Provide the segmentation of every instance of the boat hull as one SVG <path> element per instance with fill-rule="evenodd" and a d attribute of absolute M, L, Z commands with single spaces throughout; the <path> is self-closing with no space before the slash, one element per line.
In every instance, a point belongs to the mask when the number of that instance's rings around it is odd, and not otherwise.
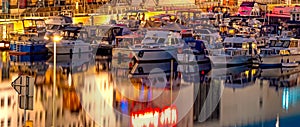
<path fill-rule="evenodd" d="M 238 65 L 247 64 L 251 63 L 251 57 L 247 56 L 208 56 L 210 60 L 213 65 Z"/>
<path fill-rule="evenodd" d="M 180 63 L 184 63 L 182 64 L 187 63 L 204 63 L 209 62 L 209 58 L 207 57 L 205 56 L 207 55 L 201 54 L 177 54 L 177 61 Z"/>
<path fill-rule="evenodd" d="M 300 54 L 296 54 L 298 55 L 281 55 L 267 56 L 263 56 L 258 59 L 260 59 L 259 62 L 260 60 L 259 66 L 262 67 L 281 67 L 282 65 L 282 63 L 296 62 L 300 62 Z"/>
<path fill-rule="evenodd" d="M 57 45 L 56 48 L 57 48 L 56 50 L 56 54 L 70 54 L 81 53 L 85 53 L 92 52 L 93 50 L 92 46 L 90 45 Z M 52 47 L 55 47 L 51 44 L 52 45 L 46 45 L 46 46 L 52 54 L 53 52 L 54 54 L 54 48 Z"/>
<path fill-rule="evenodd" d="M 167 49 L 162 49 L 158 48 L 160 49 L 137 49 L 133 50 L 134 54 L 133 52 L 134 57 L 137 62 L 143 62 L 164 61 L 174 59 L 176 59 L 177 50 L 175 48 Z"/>
<path fill-rule="evenodd" d="M 13 55 L 14 53 L 17 54 L 33 54 L 44 53 L 48 53 L 48 50 L 45 45 L 47 44 L 10 44 L 10 51 Z"/>

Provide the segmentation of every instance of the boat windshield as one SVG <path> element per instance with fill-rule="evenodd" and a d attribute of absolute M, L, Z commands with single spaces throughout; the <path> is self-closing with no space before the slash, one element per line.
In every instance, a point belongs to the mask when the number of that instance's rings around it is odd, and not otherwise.
<path fill-rule="evenodd" d="M 143 41 L 142 43 L 156 43 L 159 38 L 155 37 L 146 37 Z M 160 42 L 161 42 L 161 41 L 160 40 Z"/>
<path fill-rule="evenodd" d="M 63 31 L 62 30 L 61 35 L 63 38 L 63 40 L 76 40 L 78 37 L 78 32 L 76 31 Z"/>
<path fill-rule="evenodd" d="M 46 24 L 46 29 L 52 30 L 56 30 L 60 28 L 60 25 L 54 25 L 48 24 L 47 26 Z"/>
<path fill-rule="evenodd" d="M 126 47 L 131 46 L 136 44 L 140 44 L 142 40 L 142 38 L 117 38 L 119 42 L 118 47 Z"/>

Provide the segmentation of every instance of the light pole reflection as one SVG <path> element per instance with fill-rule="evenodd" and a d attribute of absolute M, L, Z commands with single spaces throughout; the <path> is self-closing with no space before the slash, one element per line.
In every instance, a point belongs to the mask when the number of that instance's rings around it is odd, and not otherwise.
<path fill-rule="evenodd" d="M 54 35 L 53 39 L 54 47 L 53 46 L 54 50 L 53 55 L 54 55 L 53 68 L 53 93 L 52 97 L 53 95 L 52 108 L 53 108 L 52 113 L 53 111 L 52 116 L 52 127 L 55 127 L 55 123 L 56 109 L 55 102 L 56 98 L 55 100 L 56 94 L 56 54 L 57 56 L 56 51 L 56 43 L 58 43 L 62 38 L 58 35 Z"/>

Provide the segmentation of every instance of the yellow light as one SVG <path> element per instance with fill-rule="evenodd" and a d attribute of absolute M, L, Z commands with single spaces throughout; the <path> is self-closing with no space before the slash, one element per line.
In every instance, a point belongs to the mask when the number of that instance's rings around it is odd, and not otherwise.
<path fill-rule="evenodd" d="M 10 45 L 9 44 L 5 44 L 5 47 L 9 47 Z"/>
<path fill-rule="evenodd" d="M 4 47 L 4 43 L 0 43 L 0 47 Z"/>
<path fill-rule="evenodd" d="M 45 40 L 49 40 L 49 37 L 45 36 L 44 37 Z"/>
<path fill-rule="evenodd" d="M 242 45 L 242 48 L 245 49 L 248 47 L 246 45 Z"/>
<path fill-rule="evenodd" d="M 59 42 L 62 38 L 62 37 L 55 35 L 53 38 L 54 43 L 55 42 Z"/>
<path fill-rule="evenodd" d="M 250 76 L 249 75 L 249 70 L 246 70 L 245 73 L 246 77 Z"/>
<path fill-rule="evenodd" d="M 256 74 L 256 70 L 254 69 L 252 69 L 252 73 L 253 75 Z"/>
<path fill-rule="evenodd" d="M 229 34 L 234 34 L 235 33 L 234 29 L 230 29 L 232 30 L 229 30 Z"/>
<path fill-rule="evenodd" d="M 254 43 L 252 43 L 252 48 L 256 48 L 256 44 Z"/>

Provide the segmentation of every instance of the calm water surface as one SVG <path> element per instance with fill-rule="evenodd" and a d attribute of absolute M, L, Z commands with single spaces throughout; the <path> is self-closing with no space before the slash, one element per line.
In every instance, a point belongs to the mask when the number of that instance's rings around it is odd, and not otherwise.
<path fill-rule="evenodd" d="M 1 55 L 1 66 L 2 73 L 0 89 L 0 126 L 7 127 L 7 126 L 18 127 L 26 123 L 38 127 L 50 127 L 54 122 L 56 127 L 72 127 L 95 126 L 112 127 L 141 126 L 172 126 L 176 122 L 178 127 L 203 126 L 211 126 L 215 127 L 224 126 L 258 127 L 298 126 L 300 116 L 300 67 L 287 69 L 283 68 L 264 69 L 245 66 L 226 68 L 215 68 L 211 69 L 210 64 L 189 65 L 177 64 L 172 62 L 150 63 L 140 63 L 132 66 L 132 70 L 128 68 L 128 60 L 108 59 L 90 54 L 76 54 L 71 57 L 67 55 L 57 55 L 57 72 L 56 87 L 53 87 L 53 57 L 45 55 L 25 56 L 10 56 L 5 51 Z M 23 81 L 17 80 L 13 86 L 12 82 L 21 75 L 29 76 L 28 84 L 26 88 L 26 78 L 22 78 Z"/>

